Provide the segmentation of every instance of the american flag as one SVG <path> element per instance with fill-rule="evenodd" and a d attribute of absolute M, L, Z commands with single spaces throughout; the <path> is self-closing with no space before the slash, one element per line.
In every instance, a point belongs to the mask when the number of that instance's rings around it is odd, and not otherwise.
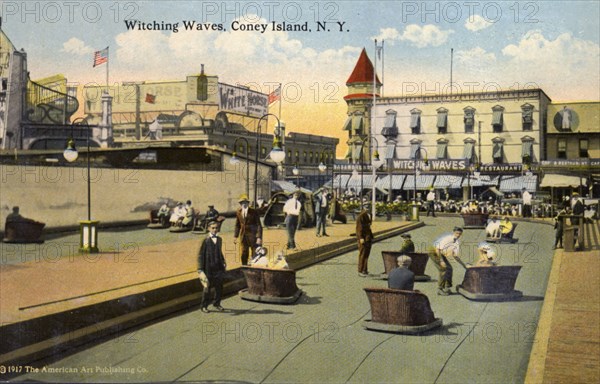
<path fill-rule="evenodd" d="M 99 51 L 95 51 L 94 56 L 94 60 L 93 67 L 95 67 L 104 63 L 108 62 L 108 46 L 104 49 Z"/>
<path fill-rule="evenodd" d="M 280 99 L 281 94 L 281 86 L 280 86 L 268 95 L 268 103 L 269 105 Z"/>

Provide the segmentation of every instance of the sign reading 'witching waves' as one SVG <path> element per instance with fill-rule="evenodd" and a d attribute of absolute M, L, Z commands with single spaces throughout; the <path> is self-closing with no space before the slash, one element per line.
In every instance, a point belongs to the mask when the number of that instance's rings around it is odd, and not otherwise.
<path fill-rule="evenodd" d="M 245 115 L 260 117 L 268 113 L 268 95 L 243 87 L 235 86 L 219 83 L 219 109 L 222 111 L 227 111 Z"/>

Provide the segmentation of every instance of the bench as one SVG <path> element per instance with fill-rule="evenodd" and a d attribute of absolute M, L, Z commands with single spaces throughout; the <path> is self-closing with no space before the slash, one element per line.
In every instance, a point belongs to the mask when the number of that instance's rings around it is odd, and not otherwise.
<path fill-rule="evenodd" d="M 43 243 L 44 241 L 41 237 L 43 228 L 45 227 L 45 223 L 23 218 L 24 219 L 6 221 L 5 225 L 3 243 Z"/>
<path fill-rule="evenodd" d="M 509 243 L 514 243 L 518 242 L 518 238 L 513 237 L 517 226 L 519 225 L 514 223 L 513 222 L 513 226 L 510 232 L 506 234 L 503 234 L 499 237 L 486 237 L 486 241 L 488 242 L 495 243 L 500 243 L 504 242 Z"/>
<path fill-rule="evenodd" d="M 428 298 L 425 294 L 417 291 L 411 291 L 383 288 L 372 288 L 368 287 L 364 288 L 370 304 L 371 310 L 371 319 L 363 321 L 363 325 L 366 329 L 386 332 L 415 334 L 424 332 L 442 326 L 442 319 L 435 317 L 430 305 Z"/>
<path fill-rule="evenodd" d="M 485 213 L 464 213 L 460 215 L 463 217 L 464 225 L 464 229 L 477 229 L 486 227 L 489 214 Z"/>
<path fill-rule="evenodd" d="M 404 253 L 396 251 L 382 251 L 382 255 L 385 272 L 381 277 L 387 280 L 387 276 L 391 271 L 391 270 L 397 267 L 397 257 L 403 254 L 411 257 L 412 261 L 409 269 L 415 274 L 414 281 L 427 281 L 431 280 L 431 276 L 424 274 L 429 257 L 427 253 L 406 252 Z"/>
<path fill-rule="evenodd" d="M 517 299 L 522 297 L 522 292 L 513 289 L 522 266 L 490 266 L 488 267 L 471 267 L 466 270 L 462 284 L 456 287 L 457 292 L 469 299 L 474 300 L 501 301 Z"/>
<path fill-rule="evenodd" d="M 239 291 L 239 294 L 242 299 L 253 301 L 281 304 L 288 304 L 296 302 L 302 294 L 302 290 L 299 289 L 296 284 L 296 271 L 289 269 L 272 269 L 260 267 L 253 267 L 243 266 L 242 269 L 248 288 Z"/>

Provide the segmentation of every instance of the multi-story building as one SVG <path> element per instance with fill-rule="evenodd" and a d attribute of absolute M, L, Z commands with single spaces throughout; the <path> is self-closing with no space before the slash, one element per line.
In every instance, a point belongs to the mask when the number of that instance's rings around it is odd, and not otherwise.
<path fill-rule="evenodd" d="M 537 190 L 543 174 L 542 167 L 548 160 L 569 156 L 600 158 L 598 103 L 570 103 L 568 108 L 557 108 L 542 89 L 499 90 L 492 92 L 379 97 L 381 84 L 373 72 L 373 66 L 364 49 L 347 83 L 349 93 L 345 98 L 348 105 L 348 118 L 343 128 L 348 132 L 348 156 L 351 163 L 367 162 L 376 149 L 386 163 L 387 173 L 380 176 L 377 185 L 384 190 L 403 190 L 414 191 L 431 188 L 440 189 L 463 189 L 463 198 L 470 198 L 474 187 L 477 193 L 488 187 L 495 187 L 502 192 L 521 192 L 523 187 L 531 191 Z M 569 124 L 570 129 L 560 128 Z"/>

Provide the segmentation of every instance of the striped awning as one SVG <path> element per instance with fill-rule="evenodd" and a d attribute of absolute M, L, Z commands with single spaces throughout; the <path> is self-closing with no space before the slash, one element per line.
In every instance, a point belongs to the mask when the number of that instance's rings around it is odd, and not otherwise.
<path fill-rule="evenodd" d="M 497 111 L 493 111 L 492 124 L 493 125 L 503 125 L 503 111 L 501 110 L 495 110 Z"/>
<path fill-rule="evenodd" d="M 440 128 L 446 128 L 447 124 L 447 112 L 438 112 L 437 119 L 437 127 Z"/>
<path fill-rule="evenodd" d="M 493 149 L 493 153 L 492 155 L 494 159 L 502 159 L 503 157 L 503 143 L 495 143 Z"/>
<path fill-rule="evenodd" d="M 411 146 L 410 159 L 415 159 L 416 153 L 419 151 L 420 145 L 419 143 L 412 143 Z"/>
<path fill-rule="evenodd" d="M 524 141 L 522 144 L 522 157 L 533 157 L 533 142 L 531 141 Z"/>
<path fill-rule="evenodd" d="M 416 189 L 427 189 L 433 186 L 435 177 L 435 175 L 418 175 L 416 181 Z M 407 190 L 413 189 L 415 184 L 415 179 L 414 175 L 407 175 L 404 184 L 404 189 Z"/>
<path fill-rule="evenodd" d="M 471 160 L 473 157 L 473 155 L 474 143 L 470 143 L 468 142 L 464 144 L 464 149 L 462 158 Z"/>
<path fill-rule="evenodd" d="M 337 174 L 339 175 L 335 175 L 335 177 L 333 181 L 333 186 L 331 187 L 338 189 L 345 189 L 349 179 L 350 179 L 350 175 L 346 174 Z"/>
<path fill-rule="evenodd" d="M 373 183 L 376 179 L 374 179 L 372 174 L 370 173 L 367 174 L 365 173 L 362 174 L 362 183 L 361 180 L 361 174 L 359 173 L 356 175 L 352 175 L 348 181 L 346 189 L 354 188 L 355 190 L 359 191 L 361 187 L 361 182 L 364 189 L 371 188 Z"/>
<path fill-rule="evenodd" d="M 386 144 L 385 155 L 384 159 L 388 160 L 389 159 L 395 159 L 396 157 L 396 144 L 394 143 L 389 143 L 391 144 Z"/>
<path fill-rule="evenodd" d="M 439 142 L 437 145 L 436 158 L 439 159 L 446 159 L 447 157 L 447 147 L 448 143 L 446 142 Z"/>
<path fill-rule="evenodd" d="M 535 192 L 537 188 L 537 175 L 533 175 L 529 176 L 525 175 L 504 175 L 501 179 L 499 189 L 502 192 L 506 192 L 521 191 L 523 187 L 530 192 Z"/>
<path fill-rule="evenodd" d="M 273 180 L 272 187 L 272 192 L 283 192 L 287 194 L 291 194 L 299 189 L 296 185 L 290 182 L 282 180 Z M 300 188 L 301 191 L 305 193 L 312 193 L 311 191 L 305 188 Z"/>
<path fill-rule="evenodd" d="M 472 187 L 491 186 L 497 186 L 501 176 L 480 175 L 478 179 L 474 176 L 472 174 L 470 178 L 466 177 L 463 179 L 462 184 L 463 187 L 472 186 Z"/>
<path fill-rule="evenodd" d="M 433 183 L 434 188 L 461 188 L 461 185 L 463 177 L 454 175 L 437 175 L 434 184 Z"/>
<path fill-rule="evenodd" d="M 420 114 L 413 114 L 412 113 L 411 118 L 410 128 L 416 128 L 420 127 Z"/>
<path fill-rule="evenodd" d="M 391 179 L 392 183 L 392 190 L 400 190 L 402 189 L 402 185 L 405 179 L 405 175 L 392 175 Z M 380 189 L 388 190 L 390 185 L 390 177 L 391 176 L 387 175 L 385 176 L 377 179 L 376 183 L 376 187 Z"/>

